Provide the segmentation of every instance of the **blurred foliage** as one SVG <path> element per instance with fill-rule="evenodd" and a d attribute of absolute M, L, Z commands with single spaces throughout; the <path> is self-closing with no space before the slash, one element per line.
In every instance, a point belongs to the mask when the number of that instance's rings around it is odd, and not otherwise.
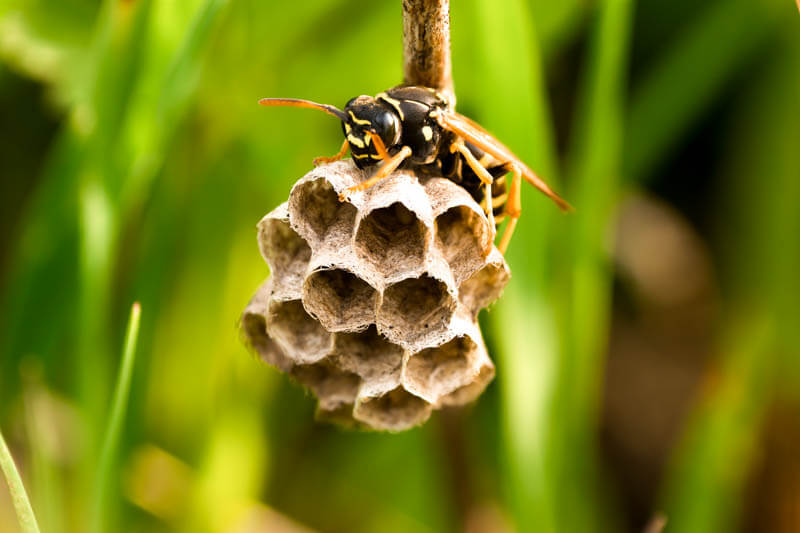
<path fill-rule="evenodd" d="M 791 0 L 638 1 L 469 0 L 452 4 L 453 63 L 459 109 L 486 125 L 577 205 L 576 213 L 562 217 L 544 198 L 526 189 L 525 210 L 508 255 L 515 276 L 502 301 L 481 320 L 499 375 L 474 408 L 437 415 L 424 427 L 396 435 L 349 432 L 313 422 L 313 399 L 248 354 L 237 333 L 237 317 L 268 270 L 255 247 L 255 222 L 282 200 L 313 159 L 339 147 L 339 125 L 324 115 L 295 109 L 259 109 L 260 96 L 292 96 L 341 105 L 356 94 L 374 94 L 401 81 L 401 9 L 397 2 L 310 0 L 290 5 L 249 0 L 5 0 L 0 9 L 0 423 L 23 474 L 43 532 L 85 531 L 97 501 L 97 474 L 128 312 L 134 300 L 143 306 L 138 349 L 120 441 L 108 456 L 104 517 L 110 531 L 459 531 L 639 531 L 657 510 L 669 517 L 668 531 L 800 530 L 800 465 L 792 453 L 770 453 L 771 435 L 799 435 L 800 389 L 800 208 L 800 19 Z M 690 309 L 713 309 L 697 343 L 679 328 L 661 344 L 651 328 L 695 315 L 676 308 L 654 312 L 613 245 L 621 211 L 642 198 L 656 198 L 695 235 L 710 258 L 712 291 Z M 637 389 L 637 374 L 616 374 L 629 329 L 666 353 L 669 364 L 693 357 L 689 392 L 667 396 L 683 406 L 667 415 L 669 402 L 634 405 L 641 418 L 615 419 L 612 399 Z M 619 441 L 647 443 L 646 421 L 661 420 L 670 427 L 643 496 L 631 481 L 640 465 L 632 455 L 620 454 Z M 0 491 L 0 531 L 16 531 L 7 492 Z M 660 390 L 673 390 L 670 375 L 655 376 Z"/>

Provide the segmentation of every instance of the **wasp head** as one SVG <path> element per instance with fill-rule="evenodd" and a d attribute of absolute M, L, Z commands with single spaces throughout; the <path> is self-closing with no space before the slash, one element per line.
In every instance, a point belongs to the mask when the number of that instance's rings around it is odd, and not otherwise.
<path fill-rule="evenodd" d="M 356 164 L 360 169 L 377 163 L 383 159 L 375 146 L 371 135 L 376 135 L 380 137 L 387 150 L 399 143 L 401 131 L 401 125 L 399 117 L 394 110 L 372 97 L 368 96 L 359 96 L 350 100 L 343 111 L 333 106 L 305 100 L 286 98 L 266 98 L 259 100 L 260 104 L 266 106 L 287 106 L 317 109 L 325 112 L 341 120 L 344 133 Z"/>
<path fill-rule="evenodd" d="M 375 146 L 369 133 L 377 134 L 381 139 L 388 150 L 400 141 L 401 127 L 399 118 L 394 110 L 389 108 L 373 97 L 361 95 L 352 99 L 345 105 L 344 112 L 346 118 L 342 125 L 345 136 L 349 144 L 354 161 L 360 169 L 377 163 L 382 160 Z"/>

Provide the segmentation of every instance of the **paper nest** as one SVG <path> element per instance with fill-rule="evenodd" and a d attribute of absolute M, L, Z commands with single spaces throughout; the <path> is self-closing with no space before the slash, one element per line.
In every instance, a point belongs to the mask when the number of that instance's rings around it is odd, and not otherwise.
<path fill-rule="evenodd" d="M 318 418 L 381 430 L 400 431 L 425 422 L 435 408 L 468 403 L 477 398 L 494 376 L 494 365 L 489 358 L 477 322 L 478 312 L 499 297 L 511 274 L 500 252 L 493 245 L 494 231 L 480 207 L 463 188 L 444 178 L 428 178 L 421 181 L 411 172 L 398 171 L 366 191 L 353 194 L 347 202 L 340 202 L 337 194 L 369 177 L 348 160 L 315 168 L 294 185 L 288 201 L 264 217 L 258 225 L 258 242 L 271 272 L 243 313 L 242 324 L 244 335 L 263 360 L 294 377 L 318 397 Z M 482 252 L 491 246 L 488 256 Z"/>

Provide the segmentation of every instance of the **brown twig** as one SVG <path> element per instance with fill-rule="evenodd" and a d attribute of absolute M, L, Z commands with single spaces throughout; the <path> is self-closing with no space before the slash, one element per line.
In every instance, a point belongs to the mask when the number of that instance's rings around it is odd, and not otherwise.
<path fill-rule="evenodd" d="M 420 85 L 436 88 L 444 93 L 453 104 L 454 98 L 450 50 L 449 0 L 403 0 L 404 80 L 406 84 Z"/>

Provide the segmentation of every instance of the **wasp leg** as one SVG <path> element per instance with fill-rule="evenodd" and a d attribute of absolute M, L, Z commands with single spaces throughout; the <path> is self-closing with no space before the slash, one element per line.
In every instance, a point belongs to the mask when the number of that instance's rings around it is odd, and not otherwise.
<path fill-rule="evenodd" d="M 563 211 L 571 211 L 572 207 L 556 193 L 515 155 L 511 151 L 472 120 L 453 111 L 441 113 L 437 116 L 438 123 L 446 130 L 450 131 L 480 149 L 489 154 L 497 160 L 513 162 L 524 179 L 554 201 Z"/>
<path fill-rule="evenodd" d="M 501 239 L 498 249 L 504 256 L 518 220 L 521 213 L 521 172 L 517 165 L 512 164 L 512 179 L 508 194 L 508 202 L 506 205 L 504 215 L 508 215 L 509 220 Z"/>
<path fill-rule="evenodd" d="M 486 169 L 475 157 L 468 148 L 464 145 L 463 141 L 459 139 L 451 144 L 451 152 L 458 151 L 464 158 L 470 167 L 484 184 L 490 185 L 494 180 L 490 173 Z M 490 194 L 488 198 L 492 198 Z"/>
<path fill-rule="evenodd" d="M 327 164 L 341 160 L 346 154 L 349 148 L 349 144 L 346 138 L 339 152 L 331 157 L 318 157 L 313 160 L 313 164 L 315 167 L 323 164 Z"/>
<path fill-rule="evenodd" d="M 365 190 L 373 186 L 397 169 L 404 160 L 411 155 L 412 151 L 409 146 L 404 146 L 399 152 L 385 161 L 373 176 L 363 182 L 345 189 L 339 196 L 339 201 L 345 201 L 351 193 Z"/>
<path fill-rule="evenodd" d="M 391 158 L 387 150 L 383 141 L 379 135 L 371 131 L 367 131 L 367 133 L 372 140 L 373 144 L 375 148 L 382 160 L 387 161 Z"/>
<path fill-rule="evenodd" d="M 491 251 L 496 233 L 496 223 L 494 215 L 494 208 L 487 208 L 486 212 L 490 227 L 491 234 L 486 247 L 483 251 L 483 258 L 487 257 Z M 492 184 L 488 182 L 485 186 L 484 201 L 487 206 L 490 202 L 485 199 L 492 198 Z"/>
<path fill-rule="evenodd" d="M 484 200 L 483 205 L 489 222 L 492 228 L 495 228 L 495 221 L 493 205 L 491 209 L 487 207 L 488 201 L 485 199 L 492 198 L 492 184 L 487 183 L 485 186 Z"/>

